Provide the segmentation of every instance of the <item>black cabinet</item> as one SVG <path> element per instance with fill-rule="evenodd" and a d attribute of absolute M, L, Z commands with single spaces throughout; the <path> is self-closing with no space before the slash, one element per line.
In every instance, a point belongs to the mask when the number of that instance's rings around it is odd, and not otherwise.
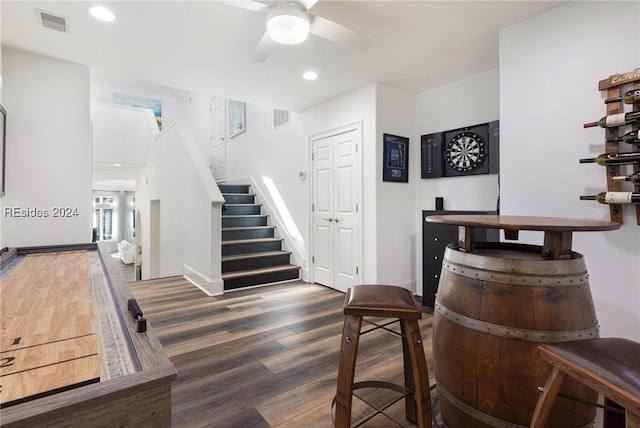
<path fill-rule="evenodd" d="M 426 217 L 432 215 L 483 215 L 496 214 L 496 212 L 478 211 L 439 211 L 422 211 L 423 229 L 422 241 L 423 257 L 423 280 L 422 299 L 423 305 L 433 307 L 435 303 L 435 297 L 439 282 L 445 249 L 448 244 L 458 242 L 458 234 L 459 227 L 455 225 L 433 223 L 425 221 Z M 499 241 L 499 229 L 491 229 L 479 228 L 475 230 L 476 241 Z"/>

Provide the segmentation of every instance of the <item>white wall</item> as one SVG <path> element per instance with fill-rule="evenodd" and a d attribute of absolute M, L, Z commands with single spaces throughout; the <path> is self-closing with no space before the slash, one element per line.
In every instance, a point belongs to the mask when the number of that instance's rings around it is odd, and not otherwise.
<path fill-rule="evenodd" d="M 179 275 L 184 275 L 210 294 L 222 294 L 222 284 L 220 276 L 220 264 L 214 262 L 220 259 L 221 238 L 220 230 L 212 225 L 221 224 L 220 208 L 224 200 L 217 187 L 196 142 L 188 131 L 175 122 L 166 125 L 151 147 L 146 167 L 138 177 L 136 191 L 136 202 L 142 216 L 142 264 L 143 280 L 154 276 L 165 277 Z M 158 231 L 157 241 L 160 246 L 160 256 L 159 265 L 152 265 L 151 254 L 151 242 L 155 241 L 150 235 L 154 229 Z M 151 224 L 151 201 L 158 201 L 160 224 Z"/>
<path fill-rule="evenodd" d="M 578 163 L 578 158 L 591 157 L 604 152 L 604 129 L 583 129 L 582 123 L 600 119 L 605 113 L 602 94 L 598 90 L 598 82 L 612 74 L 630 71 L 640 65 L 640 4 L 636 2 L 570 2 L 548 12 L 503 30 L 500 34 L 500 91 L 502 210 L 505 214 L 549 216 L 609 220 L 608 207 L 592 202 L 578 200 L 581 194 L 592 194 L 606 189 L 605 171 L 602 167 Z M 603 336 L 619 336 L 640 340 L 640 227 L 636 223 L 634 207 L 625 207 L 622 229 L 611 232 L 577 232 L 573 234 L 573 249 L 584 255 L 590 275 L 590 284 Z M 542 237 L 532 232 L 527 239 L 539 245 Z"/>
<path fill-rule="evenodd" d="M 6 194 L 2 201 L 3 212 L 1 218 L 2 240 L 0 247 L 16 247 L 90 242 L 92 237 L 91 174 L 91 141 L 89 111 L 89 69 L 83 66 L 14 50 L 3 48 L 3 104 L 7 111 Z M 5 210 L 10 208 L 37 209 L 48 212 L 48 217 L 13 218 L 6 215 Z M 53 217 L 55 207 L 69 208 L 77 211 L 77 216 L 60 218 Z"/>
<path fill-rule="evenodd" d="M 153 140 L 154 134 L 148 120 L 148 112 L 143 109 L 112 104 L 92 102 L 91 107 L 91 113 L 93 137 L 93 162 L 115 163 L 144 165 L 148 154 L 149 146 Z"/>
<path fill-rule="evenodd" d="M 211 165 L 211 132 L 212 128 L 211 117 L 211 100 L 212 96 L 208 94 L 192 93 L 185 97 L 184 123 L 191 131 L 201 151 L 204 155 L 209 165 Z"/>
<path fill-rule="evenodd" d="M 413 148 L 421 142 L 414 138 L 414 95 L 382 84 L 376 86 L 376 136 L 377 146 L 375 151 L 376 159 L 373 166 L 376 174 L 377 225 L 376 233 L 378 245 L 377 252 L 377 282 L 402 286 L 416 292 L 415 260 L 416 260 L 415 208 L 414 189 L 420 179 L 412 167 L 415 163 Z M 385 133 L 409 138 L 408 162 L 413 163 L 409 165 L 409 183 L 383 182 L 383 137 Z"/>

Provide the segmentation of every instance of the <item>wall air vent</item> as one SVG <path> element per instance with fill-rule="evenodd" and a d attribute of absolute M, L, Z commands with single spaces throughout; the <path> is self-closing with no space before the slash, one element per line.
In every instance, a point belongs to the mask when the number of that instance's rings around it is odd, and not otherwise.
<path fill-rule="evenodd" d="M 62 32 L 68 32 L 68 18 L 60 15 L 45 11 L 36 9 L 38 24 L 43 27 Z"/>
<path fill-rule="evenodd" d="M 274 110 L 274 128 L 277 128 L 285 125 L 289 123 L 290 119 L 290 112 L 285 110 L 275 109 Z"/>

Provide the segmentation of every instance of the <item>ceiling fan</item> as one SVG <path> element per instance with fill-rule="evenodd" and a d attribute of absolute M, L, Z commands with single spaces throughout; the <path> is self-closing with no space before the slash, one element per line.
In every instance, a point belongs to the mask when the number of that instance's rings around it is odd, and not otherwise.
<path fill-rule="evenodd" d="M 318 0 L 291 0 L 287 1 L 267 0 L 229 0 L 224 3 L 239 7 L 268 14 L 266 20 L 267 29 L 254 51 L 251 59 L 255 62 L 264 62 L 269 56 L 277 44 L 297 44 L 302 42 L 307 38 L 308 32 L 323 38 L 364 52 L 373 44 L 372 40 L 331 20 L 309 13 L 309 11 Z"/>

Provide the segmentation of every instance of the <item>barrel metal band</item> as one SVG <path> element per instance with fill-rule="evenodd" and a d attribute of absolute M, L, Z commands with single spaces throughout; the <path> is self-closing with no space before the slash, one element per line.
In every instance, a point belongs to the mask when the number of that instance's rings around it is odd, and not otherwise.
<path fill-rule="evenodd" d="M 437 386 L 438 394 L 441 394 L 448 401 L 466 414 L 485 424 L 489 425 L 496 428 L 526 428 L 528 427 L 500 419 L 480 411 L 463 402 L 454 396 L 439 383 L 437 381 Z"/>
<path fill-rule="evenodd" d="M 453 405 L 466 414 L 481 422 L 496 428 L 527 428 L 529 427 L 503 420 L 487 414 L 476 409 L 463 402 L 453 395 L 436 380 L 438 394 L 440 394 Z M 580 428 L 591 428 L 595 427 L 595 419 L 593 420 Z"/>
<path fill-rule="evenodd" d="M 441 268 L 452 273 L 466 277 L 483 281 L 494 282 L 520 286 L 573 286 L 588 285 L 588 272 L 571 274 L 553 276 L 547 273 L 538 275 L 521 273 L 517 274 L 492 270 L 486 270 L 458 264 L 445 259 Z"/>
<path fill-rule="evenodd" d="M 584 330 L 562 331 L 551 331 L 535 330 L 509 327 L 468 317 L 448 309 L 436 300 L 435 307 L 439 314 L 448 320 L 463 327 L 480 332 L 489 334 L 500 337 L 509 338 L 542 343 L 554 343 L 593 338 L 599 337 L 599 329 L 598 325 Z"/>

